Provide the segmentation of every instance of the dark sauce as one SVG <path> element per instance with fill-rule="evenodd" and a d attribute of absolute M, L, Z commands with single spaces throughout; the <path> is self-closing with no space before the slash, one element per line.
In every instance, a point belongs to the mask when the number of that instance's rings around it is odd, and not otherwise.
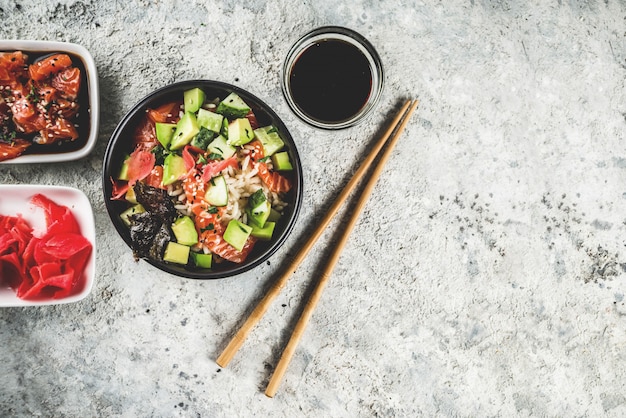
<path fill-rule="evenodd" d="M 303 51 L 294 64 L 290 74 L 290 83 L 291 91 L 294 101 L 301 111 L 313 119 L 323 122 L 334 123 L 349 119 L 358 113 L 366 103 L 372 90 L 372 72 L 367 58 L 357 47 L 347 42 L 339 40 L 324 40 L 314 44 Z"/>

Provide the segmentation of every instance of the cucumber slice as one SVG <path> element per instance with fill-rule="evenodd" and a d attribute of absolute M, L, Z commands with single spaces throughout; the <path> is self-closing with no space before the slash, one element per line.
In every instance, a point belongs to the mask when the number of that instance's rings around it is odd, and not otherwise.
<path fill-rule="evenodd" d="M 266 127 L 257 128 L 254 132 L 255 135 L 259 140 L 263 146 L 264 157 L 269 157 L 281 150 L 284 146 L 284 142 L 280 136 L 277 130 L 274 126 L 264 126 Z"/>
<path fill-rule="evenodd" d="M 236 152 L 236 148 L 228 144 L 226 140 L 222 135 L 219 135 L 209 144 L 208 149 L 209 153 L 216 154 L 220 155 L 223 159 L 227 159 L 233 156 Z"/>
<path fill-rule="evenodd" d="M 221 175 L 213 178 L 209 181 L 207 189 L 205 193 L 204 200 L 208 203 L 213 206 L 226 206 L 228 203 L 228 190 L 225 178 Z"/>
<path fill-rule="evenodd" d="M 249 113 L 251 109 L 243 100 L 240 96 L 233 92 L 228 95 L 224 100 L 219 103 L 217 107 L 216 112 L 221 114 L 230 119 L 239 118 L 243 118 Z"/>
<path fill-rule="evenodd" d="M 199 126 L 204 127 L 212 132 L 219 133 L 221 130 L 224 116 L 202 108 L 198 110 L 197 119 Z"/>

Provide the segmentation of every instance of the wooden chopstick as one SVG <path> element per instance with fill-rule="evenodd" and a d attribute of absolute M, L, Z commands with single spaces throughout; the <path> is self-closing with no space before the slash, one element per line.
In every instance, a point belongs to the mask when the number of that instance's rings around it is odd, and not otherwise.
<path fill-rule="evenodd" d="M 373 189 L 382 170 L 411 115 L 417 106 L 419 101 L 415 100 L 393 136 L 390 140 L 378 163 L 365 186 L 352 214 L 324 270 L 293 331 L 290 340 L 285 348 L 266 389 L 265 393 L 267 397 L 272 397 L 276 394 L 278 387 L 287 368 L 298 344 L 322 294 L 325 287 L 345 245 L 350 234 L 358 219 L 359 215 L 366 203 Z"/>
<path fill-rule="evenodd" d="M 339 195 L 308 239 L 291 261 L 280 276 L 260 301 L 217 359 L 216 363 L 222 367 L 226 367 L 240 348 L 251 331 L 260 320 L 274 300 L 311 249 L 335 215 L 364 175 L 380 151 L 400 122 L 411 104 L 411 101 L 407 101 L 395 117 L 390 126 L 373 146 L 371 151 L 363 161 L 358 169 Z M 418 104 L 416 100 L 414 107 Z"/>

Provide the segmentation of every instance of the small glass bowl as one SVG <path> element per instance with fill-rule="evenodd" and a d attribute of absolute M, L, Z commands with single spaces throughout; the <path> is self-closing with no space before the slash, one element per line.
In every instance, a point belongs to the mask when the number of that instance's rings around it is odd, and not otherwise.
<path fill-rule="evenodd" d="M 336 26 L 325 26 L 313 30 L 302 37 L 292 46 L 288 53 L 283 66 L 282 83 L 283 93 L 288 104 L 294 113 L 305 122 L 315 127 L 332 130 L 350 127 L 364 120 L 375 106 L 379 99 L 383 89 L 384 77 L 381 59 L 370 42 L 361 35 L 350 29 Z M 368 98 L 360 109 L 354 114 L 348 118 L 336 121 L 321 120 L 308 114 L 299 106 L 294 97 L 291 84 L 291 75 L 297 61 L 307 49 L 317 43 L 330 40 L 336 40 L 345 42 L 355 47 L 361 52 L 368 62 L 371 75 L 371 86 Z"/>

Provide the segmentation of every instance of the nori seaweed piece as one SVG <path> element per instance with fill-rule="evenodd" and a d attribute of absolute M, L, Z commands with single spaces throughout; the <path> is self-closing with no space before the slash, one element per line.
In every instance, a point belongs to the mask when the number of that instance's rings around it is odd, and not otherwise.
<path fill-rule="evenodd" d="M 160 219 L 162 223 L 169 225 L 175 220 L 177 213 L 172 199 L 168 194 L 166 190 L 154 187 L 137 181 L 134 186 L 137 202 L 143 206 L 147 212 Z"/>
<path fill-rule="evenodd" d="M 129 228 L 133 254 L 136 259 L 143 258 L 151 259 L 157 261 L 162 261 L 166 246 L 171 241 L 175 241 L 175 237 L 171 229 L 171 225 L 178 215 L 172 198 L 168 195 L 166 190 L 147 185 L 141 182 L 137 182 L 134 186 L 137 202 L 141 204 L 146 211 L 141 213 L 131 215 L 129 219 L 131 223 Z"/>

